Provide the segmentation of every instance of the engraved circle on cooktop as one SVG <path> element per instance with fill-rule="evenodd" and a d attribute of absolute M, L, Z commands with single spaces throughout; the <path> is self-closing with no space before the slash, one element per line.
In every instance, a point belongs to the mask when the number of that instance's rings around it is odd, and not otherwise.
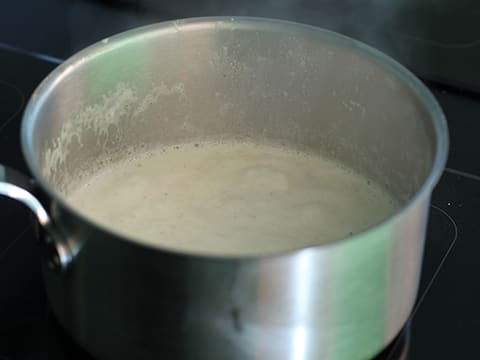
<path fill-rule="evenodd" d="M 0 79 L 0 104 L 1 102 L 0 111 L 0 131 L 17 116 L 21 114 L 25 101 L 25 97 L 21 90 L 14 84 L 4 81 Z"/>
<path fill-rule="evenodd" d="M 439 206 L 432 204 L 429 218 L 429 222 L 427 232 L 427 239 L 425 246 L 422 271 L 417 304 L 414 313 L 421 305 L 426 295 L 429 291 L 447 258 L 454 247 L 458 237 L 458 226 L 455 220 L 449 213 L 449 204 Z"/>
<path fill-rule="evenodd" d="M 455 206 L 455 204 L 448 203 L 447 206 L 440 207 L 432 204 L 431 207 L 432 211 L 430 213 L 430 217 L 440 217 L 442 220 L 437 222 L 437 227 L 436 231 L 442 235 L 437 237 L 437 243 L 441 242 L 442 247 L 445 252 L 444 256 L 448 256 L 448 252 L 453 248 L 458 237 L 458 226 L 454 218 L 450 215 L 449 210 L 449 206 Z"/>

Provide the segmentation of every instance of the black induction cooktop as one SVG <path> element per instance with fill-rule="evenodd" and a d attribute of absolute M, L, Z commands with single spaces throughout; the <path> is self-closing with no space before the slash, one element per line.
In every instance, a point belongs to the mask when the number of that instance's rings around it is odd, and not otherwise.
<path fill-rule="evenodd" d="M 447 169 L 433 194 L 419 295 L 416 306 L 406 326 L 392 344 L 379 355 L 377 359 L 467 359 L 480 358 L 480 349 L 477 345 L 477 333 L 480 326 L 480 282 L 476 280 L 480 271 L 480 245 L 478 238 L 480 231 L 480 162 L 476 157 L 480 147 L 480 120 L 476 118 L 480 113 L 480 96 L 474 93 L 436 83 L 427 83 L 446 112 L 451 136 L 451 148 Z M 39 247 L 34 238 L 33 221 L 28 211 L 17 203 L 0 197 L 0 360 L 11 359 L 92 359 L 77 346 L 59 326 L 49 310 L 41 278 Z M 39 82 L 58 64 L 55 59 L 0 46 L 0 162 L 28 173 L 20 148 L 19 135 L 21 117 L 26 101 Z"/>

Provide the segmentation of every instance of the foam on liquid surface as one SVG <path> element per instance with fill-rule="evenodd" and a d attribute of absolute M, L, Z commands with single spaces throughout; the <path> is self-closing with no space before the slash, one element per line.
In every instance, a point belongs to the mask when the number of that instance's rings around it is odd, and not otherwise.
<path fill-rule="evenodd" d="M 396 200 L 373 182 L 318 155 L 305 154 L 273 146 L 231 142 L 191 144 L 163 148 L 112 164 L 90 177 L 88 181 L 67 194 L 68 201 L 83 214 L 104 226 L 142 242 L 174 249 L 216 254 L 254 254 L 287 250 L 343 238 L 366 229 L 391 215 L 399 206 Z"/>

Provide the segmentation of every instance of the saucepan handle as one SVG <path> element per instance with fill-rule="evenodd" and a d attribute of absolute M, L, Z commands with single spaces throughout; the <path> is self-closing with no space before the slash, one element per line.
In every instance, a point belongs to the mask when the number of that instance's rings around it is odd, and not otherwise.
<path fill-rule="evenodd" d="M 0 194 L 20 202 L 27 206 L 34 214 L 39 223 L 45 231 L 44 240 L 48 267 L 53 270 L 60 271 L 65 271 L 68 267 L 72 260 L 72 254 L 65 241 L 52 224 L 50 216 L 44 207 L 37 198 L 32 193 L 34 186 L 34 181 L 18 171 L 6 166 L 0 164 Z"/>

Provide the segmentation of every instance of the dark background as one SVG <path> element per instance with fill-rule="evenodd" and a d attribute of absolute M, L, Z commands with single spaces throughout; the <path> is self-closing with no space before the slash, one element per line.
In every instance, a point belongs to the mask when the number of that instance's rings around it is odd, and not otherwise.
<path fill-rule="evenodd" d="M 219 15 L 238 15 L 280 18 L 311 24 L 340 32 L 368 43 L 391 55 L 422 77 L 480 91 L 480 72 L 477 67 L 480 62 L 480 1 L 476 0 L 238 0 L 179 0 L 0 0 L 0 43 L 11 45 L 57 57 L 63 59 L 85 46 L 115 33 L 152 22 L 189 17 Z"/>
<path fill-rule="evenodd" d="M 480 159 L 479 125 L 480 103 L 480 0 L 243 0 L 186 0 L 182 1 L 164 0 L 0 0 L 0 145 L 0 161 L 26 172 L 18 142 L 18 136 L 22 109 L 36 85 L 61 61 L 87 45 L 118 32 L 154 22 L 195 16 L 228 15 L 261 16 L 286 19 L 315 25 L 340 32 L 368 43 L 391 55 L 425 80 L 441 104 L 447 116 L 451 138 L 451 146 L 448 167 L 433 195 L 418 306 L 412 315 L 410 359 L 480 359 L 479 333 L 480 325 L 480 242 Z M 0 274 L 0 359 L 71 359 L 57 348 L 59 342 L 49 331 L 42 313 L 46 303 L 39 271 L 39 256 L 27 210 L 15 202 L 1 198 L 0 204 Z M 42 54 L 54 58 L 52 63 L 21 54 L 23 52 Z"/>

